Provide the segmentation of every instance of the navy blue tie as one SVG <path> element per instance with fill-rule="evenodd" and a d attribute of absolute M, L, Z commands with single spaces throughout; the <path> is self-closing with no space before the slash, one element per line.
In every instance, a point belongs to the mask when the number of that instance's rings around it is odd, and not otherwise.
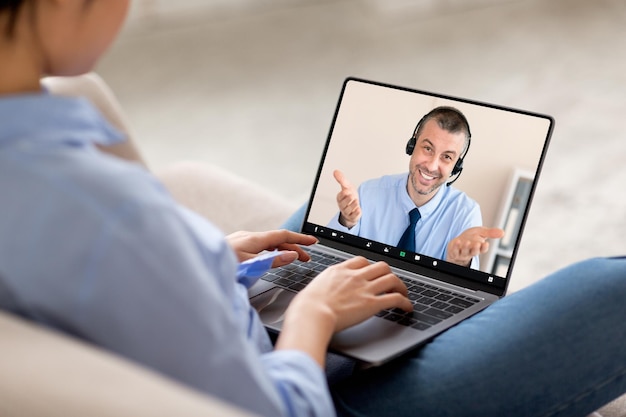
<path fill-rule="evenodd" d="M 403 234 L 397 246 L 400 249 L 407 250 L 405 251 L 415 252 L 415 233 L 416 225 L 421 216 L 418 209 L 414 207 L 409 213 L 410 223 L 409 225 Z"/>

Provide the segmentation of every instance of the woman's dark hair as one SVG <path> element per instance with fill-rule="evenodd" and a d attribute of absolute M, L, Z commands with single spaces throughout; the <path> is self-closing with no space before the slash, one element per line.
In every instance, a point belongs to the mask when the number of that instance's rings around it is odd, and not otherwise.
<path fill-rule="evenodd" d="M 22 7 L 26 0 L 0 0 L 0 14 L 6 13 L 8 17 L 7 25 L 4 32 L 4 36 L 8 37 L 9 39 L 13 37 L 14 32 L 17 18 Z"/>

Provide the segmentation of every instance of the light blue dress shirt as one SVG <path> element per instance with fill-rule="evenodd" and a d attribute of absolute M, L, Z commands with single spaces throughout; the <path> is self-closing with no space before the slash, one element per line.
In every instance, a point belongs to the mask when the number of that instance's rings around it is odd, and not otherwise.
<path fill-rule="evenodd" d="M 334 229 L 386 244 L 396 245 L 409 224 L 409 213 L 415 206 L 407 191 L 408 172 L 401 174 L 389 175 L 366 181 L 359 186 L 358 191 L 362 214 L 357 224 L 349 229 L 339 223 L 339 212 L 332 218 L 328 226 Z M 422 206 L 418 207 L 421 217 L 416 226 L 416 252 L 437 259 L 446 259 L 448 243 L 468 228 L 482 225 L 482 218 L 479 205 L 464 193 L 454 187 L 442 185 L 431 200 Z M 473 258 L 471 268 L 479 269 L 478 256 Z"/>
<path fill-rule="evenodd" d="M 111 144 L 125 139 L 84 99 L 55 97 L 45 93 L 0 98 L 0 252 L 0 307 L 108 349 L 202 391 L 266 416 L 333 416 L 334 412 L 324 373 L 310 356 L 298 351 L 273 351 L 268 336 L 248 301 L 245 284 L 251 283 L 244 273 L 237 277 L 238 261 L 220 231 L 205 220 L 175 203 L 158 181 L 142 168 L 99 152 L 93 144 Z M 258 275 L 259 267 L 246 266 Z M 272 261 L 262 260 L 261 270 Z"/>

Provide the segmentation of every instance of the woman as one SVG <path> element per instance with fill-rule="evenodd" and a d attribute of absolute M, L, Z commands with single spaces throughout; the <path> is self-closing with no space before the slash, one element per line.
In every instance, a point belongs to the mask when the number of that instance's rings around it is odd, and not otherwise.
<path fill-rule="evenodd" d="M 248 301 L 245 284 L 250 281 L 251 272 L 309 258 L 299 245 L 315 244 L 315 238 L 286 230 L 261 233 L 237 233 L 226 237 L 205 220 L 175 203 L 144 167 L 100 152 L 125 140 L 89 103 L 81 99 L 53 97 L 39 86 L 43 75 L 77 75 L 91 70 L 114 39 L 127 12 L 128 0 L 0 0 L 0 195 L 6 196 L 0 207 L 0 307 L 107 348 L 191 386 L 263 415 L 483 415 L 585 415 L 626 391 L 623 312 L 625 260 L 599 259 L 576 265 L 503 300 L 447 332 L 413 354 L 382 367 L 357 373 L 329 388 L 324 373 L 327 345 L 333 333 L 357 323 L 386 308 L 412 309 L 403 284 L 384 263 L 371 264 L 363 258 L 353 258 L 322 273 L 294 299 L 286 315 L 283 330 L 273 346 Z M 596 301 L 595 309 L 581 317 L 578 305 Z M 599 319 L 599 331 L 590 318 Z"/>

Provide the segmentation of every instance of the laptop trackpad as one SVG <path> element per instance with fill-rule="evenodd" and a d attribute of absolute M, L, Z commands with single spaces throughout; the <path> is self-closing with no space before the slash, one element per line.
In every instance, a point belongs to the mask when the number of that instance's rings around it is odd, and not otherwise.
<path fill-rule="evenodd" d="M 282 325 L 284 318 L 284 314 L 291 300 L 295 297 L 296 293 L 282 288 L 275 287 L 254 297 L 250 300 L 252 306 L 258 313 L 264 325 L 279 329 Z"/>

